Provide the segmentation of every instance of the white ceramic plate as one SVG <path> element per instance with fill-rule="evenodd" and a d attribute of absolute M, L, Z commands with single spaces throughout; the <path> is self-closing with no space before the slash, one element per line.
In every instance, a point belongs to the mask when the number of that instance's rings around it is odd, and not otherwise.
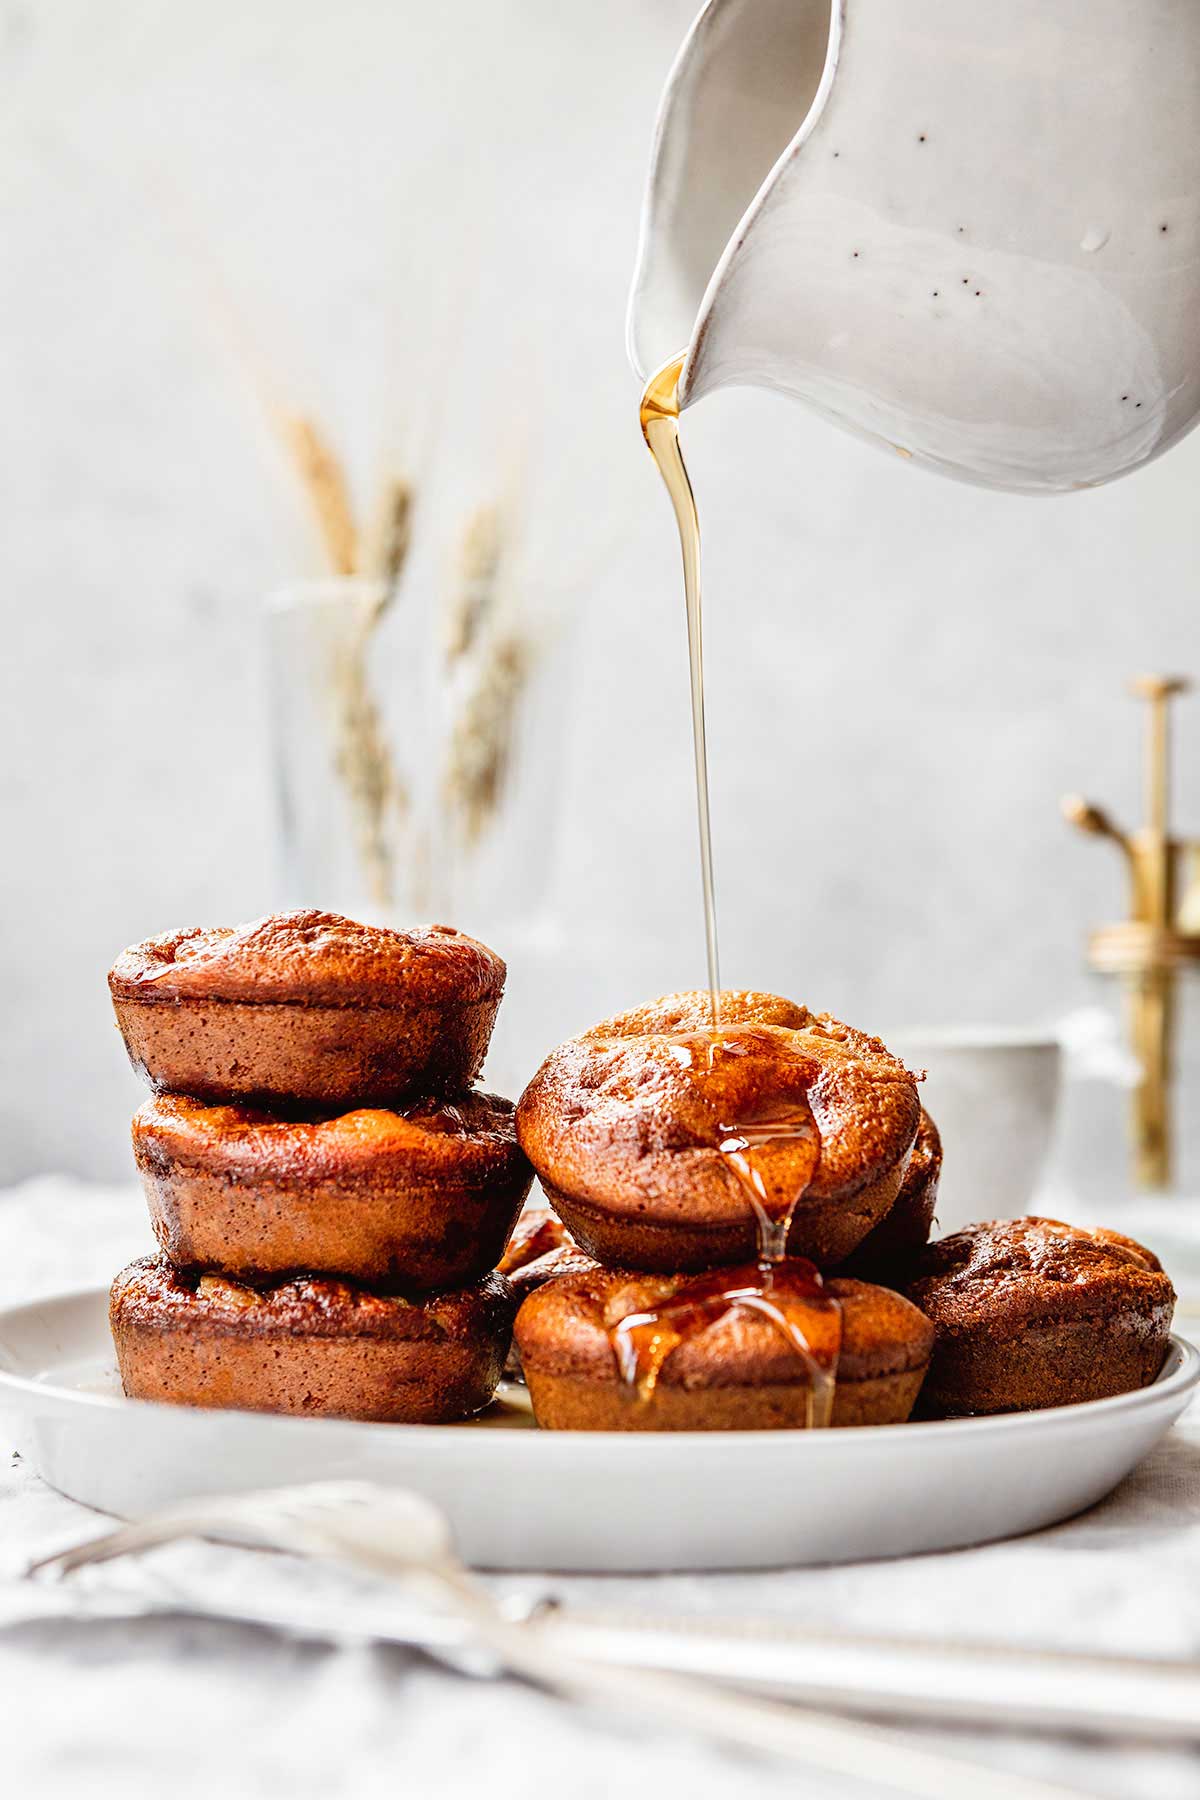
<path fill-rule="evenodd" d="M 1100 1499 L 1144 1457 L 1184 1408 L 1200 1377 L 1200 1353 L 1174 1338 L 1160 1378 L 1149 1389 L 1089 1404 L 989 1419 L 818 1432 L 595 1434 L 485 1428 L 530 1423 L 519 1404 L 504 1403 L 470 1426 L 414 1427 L 171 1407 L 125 1400 L 120 1391 L 106 1318 L 107 1290 L 92 1290 L 0 1312 L 0 1412 L 11 1420 L 21 1455 L 56 1490 L 106 1512 L 131 1517 L 190 1496 L 323 1478 L 362 1478 L 415 1489 L 444 1507 L 466 1560 L 487 1567 L 591 1571 L 745 1568 L 880 1558 L 955 1547 L 1030 1531 L 1071 1515 Z"/>

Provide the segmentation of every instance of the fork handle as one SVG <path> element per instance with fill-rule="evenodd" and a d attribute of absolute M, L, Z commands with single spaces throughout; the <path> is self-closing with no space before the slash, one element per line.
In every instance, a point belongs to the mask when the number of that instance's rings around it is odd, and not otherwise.
<path fill-rule="evenodd" d="M 491 1596 L 455 1565 L 438 1569 L 434 1581 L 469 1626 L 477 1643 L 491 1652 L 506 1670 L 577 1701 L 610 1705 L 642 1714 L 651 1725 L 679 1727 L 758 1754 L 771 1753 L 822 1767 L 827 1771 L 874 1782 L 923 1800 L 961 1800 L 966 1791 L 976 1800 L 1082 1800 L 1077 1790 L 969 1763 L 918 1747 L 899 1734 L 878 1727 L 843 1721 L 729 1690 L 700 1679 L 602 1664 L 567 1651 L 540 1635 L 536 1624 L 511 1623 L 498 1611 Z"/>

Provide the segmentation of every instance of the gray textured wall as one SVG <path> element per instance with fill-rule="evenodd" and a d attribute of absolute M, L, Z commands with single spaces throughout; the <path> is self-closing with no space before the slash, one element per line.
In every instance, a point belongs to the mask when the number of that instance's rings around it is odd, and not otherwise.
<path fill-rule="evenodd" d="M 562 808 L 545 819 L 557 842 L 556 951 L 515 955 L 501 1073 L 513 1081 L 550 1040 L 644 991 L 702 979 L 681 609 L 668 512 L 636 435 L 621 321 L 654 102 L 691 1 L 476 0 L 453 7 L 277 0 L 168 9 L 143 0 L 35 5 L 0 4 L 0 361 L 6 645 L 0 671 L 4 812 L 0 1178 L 51 1165 L 109 1174 L 125 1168 L 124 1122 L 136 1092 L 110 1026 L 102 974 L 118 946 L 174 923 L 247 917 L 277 899 L 263 709 L 261 594 L 313 565 L 313 544 L 254 400 L 259 377 L 329 421 L 361 485 L 397 424 L 427 410 L 427 294 L 459 293 L 460 378 L 483 389 L 516 344 L 554 404 L 529 426 L 531 582 L 575 614 Z M 1121 903 L 1114 858 L 1069 836 L 1056 817 L 1059 791 L 1081 786 L 1130 813 L 1137 807 L 1135 711 L 1121 684 L 1136 668 L 1197 666 L 1200 437 L 1118 487 L 1053 502 L 1010 499 L 936 482 L 762 394 L 726 394 L 689 419 L 690 454 L 707 530 L 714 797 L 726 979 L 783 988 L 869 1024 L 1050 1019 L 1079 998 L 1081 933 Z M 1180 760 L 1180 811 L 1196 804 L 1192 755 Z M 465 478 L 442 444 L 443 505 Z M 1183 712 L 1187 748 L 1200 744 L 1200 717 Z"/>

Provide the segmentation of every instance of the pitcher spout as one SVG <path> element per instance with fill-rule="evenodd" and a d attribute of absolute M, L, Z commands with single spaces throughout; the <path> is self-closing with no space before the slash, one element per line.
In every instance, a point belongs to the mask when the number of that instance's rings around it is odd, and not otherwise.
<path fill-rule="evenodd" d="M 625 332 L 629 359 L 641 382 L 691 343 L 707 295 L 739 235 L 739 227 L 779 163 L 803 139 L 824 104 L 836 64 L 844 0 L 707 0 L 683 43 L 668 76 L 658 111 Z M 681 400 L 689 381 L 685 366 Z"/>

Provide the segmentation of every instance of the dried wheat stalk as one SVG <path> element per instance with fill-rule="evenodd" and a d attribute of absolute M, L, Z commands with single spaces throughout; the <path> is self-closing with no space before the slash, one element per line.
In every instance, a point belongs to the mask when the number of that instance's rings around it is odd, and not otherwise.
<path fill-rule="evenodd" d="M 394 762 L 380 710 L 373 694 L 369 670 L 369 647 L 384 607 L 381 601 L 362 610 L 346 643 L 339 645 L 328 674 L 335 711 L 335 767 L 348 799 L 361 868 L 372 900 L 383 907 L 394 900 L 394 822 L 407 806 L 407 793 Z"/>
<path fill-rule="evenodd" d="M 358 612 L 344 641 L 338 644 L 328 671 L 329 696 L 334 720 L 334 765 L 347 797 L 361 870 L 372 902 L 385 907 L 394 900 L 395 824 L 408 807 L 408 792 L 397 768 L 370 678 L 370 649 L 376 629 L 399 584 L 411 540 L 412 488 L 406 480 L 393 479 L 385 485 L 375 529 L 370 568 L 366 570 L 347 480 L 340 461 L 311 419 L 289 414 L 282 420 L 285 436 L 313 510 L 329 564 L 338 577 L 377 573 L 379 594 Z"/>
<path fill-rule="evenodd" d="M 393 476 L 382 487 L 371 539 L 370 571 L 384 584 L 387 605 L 394 596 L 411 546 L 414 492 L 412 484 L 403 476 Z"/>
<path fill-rule="evenodd" d="M 389 482 L 382 500 L 377 543 L 366 569 L 348 482 L 340 460 L 313 419 L 290 410 L 281 399 L 270 372 L 227 293 L 222 273 L 214 264 L 202 239 L 189 234 L 188 248 L 203 277 L 199 285 L 222 335 L 249 373 L 264 413 L 284 444 L 309 503 L 329 569 L 337 578 L 375 571 L 385 586 L 381 603 L 356 621 L 345 647 L 334 656 L 329 672 L 329 693 L 336 737 L 333 761 L 347 792 L 366 882 L 374 898 L 384 905 L 392 899 L 392 825 L 407 803 L 407 794 L 395 766 L 369 682 L 368 661 L 370 638 L 398 586 L 411 538 L 412 490 L 406 480 Z M 187 211 L 173 192 L 160 209 L 167 224 L 177 232 L 187 223 Z"/>
<path fill-rule="evenodd" d="M 447 608 L 443 640 L 448 668 L 462 695 L 449 734 L 442 784 L 442 797 L 454 838 L 468 849 L 476 846 L 499 811 L 510 766 L 519 706 L 533 659 L 531 641 L 513 623 L 508 584 L 512 544 L 502 509 L 494 503 L 478 506 L 465 523 L 459 548 L 456 585 Z"/>
<path fill-rule="evenodd" d="M 410 809 L 409 793 L 395 763 L 370 678 L 369 659 L 373 636 L 398 587 L 411 546 L 414 494 L 409 480 L 395 476 L 384 485 L 366 546 L 359 537 L 344 470 L 311 419 L 290 414 L 283 420 L 288 444 L 311 503 L 329 562 L 337 576 L 368 575 L 379 580 L 378 598 L 362 610 L 329 668 L 329 690 L 335 724 L 335 767 L 350 806 L 360 865 L 372 900 L 383 907 L 395 901 L 396 824 Z M 477 507 L 467 519 L 460 541 L 455 582 L 443 620 L 443 651 L 459 699 L 449 731 L 441 788 L 451 835 L 466 848 L 474 848 L 498 815 L 510 766 L 520 703 L 534 657 L 530 638 L 512 624 L 505 592 L 511 549 L 503 508 L 490 502 Z"/>
<path fill-rule="evenodd" d="M 494 503 L 485 503 L 477 507 L 468 518 L 459 544 L 457 580 L 445 617 L 443 647 L 448 661 L 453 662 L 469 653 L 485 625 L 496 609 L 501 567 L 505 546 L 500 507 Z"/>
<path fill-rule="evenodd" d="M 532 661 L 528 643 L 518 633 L 497 635 L 489 642 L 475 681 L 456 719 L 449 741 L 442 796 L 460 841 L 468 847 L 477 845 L 499 810 L 509 770 L 519 704 Z"/>
<path fill-rule="evenodd" d="M 285 414 L 279 423 L 311 502 L 328 560 L 334 573 L 340 576 L 354 575 L 358 563 L 358 538 L 348 486 L 340 461 L 325 441 L 313 421 L 302 415 Z"/>

